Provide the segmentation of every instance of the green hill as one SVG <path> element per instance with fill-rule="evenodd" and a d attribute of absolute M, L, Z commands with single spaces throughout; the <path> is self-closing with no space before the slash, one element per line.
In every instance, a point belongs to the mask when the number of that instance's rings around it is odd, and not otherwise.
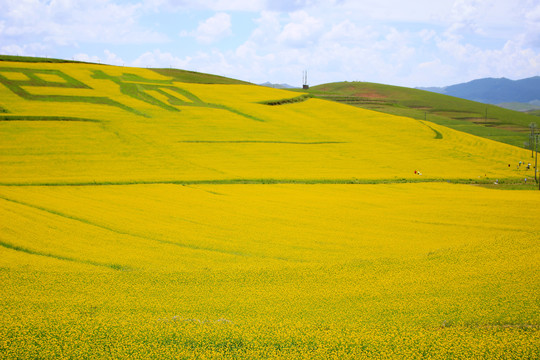
<path fill-rule="evenodd" d="M 212 84 L 242 84 L 247 85 L 251 83 L 247 82 L 230 78 L 221 76 L 191 71 L 168 68 L 154 68 L 150 70 L 152 70 L 160 74 L 174 79 L 174 81 L 189 83 Z"/>
<path fill-rule="evenodd" d="M 534 122 L 540 125 L 538 118 L 532 115 L 506 109 L 493 105 L 485 104 L 427 91 L 403 87 L 364 82 L 340 82 L 319 85 L 311 87 L 307 92 L 317 97 L 368 109 L 395 115 L 405 116 L 421 120 L 427 120 L 457 130 L 509 144 L 520 147 L 528 147 L 529 137 L 529 123 Z"/>
<path fill-rule="evenodd" d="M 19 62 L 42 63 L 80 63 L 82 64 L 87 62 L 71 60 L 52 58 L 35 57 L 27 56 L 2 55 L 0 55 L 0 61 L 13 62 Z"/>

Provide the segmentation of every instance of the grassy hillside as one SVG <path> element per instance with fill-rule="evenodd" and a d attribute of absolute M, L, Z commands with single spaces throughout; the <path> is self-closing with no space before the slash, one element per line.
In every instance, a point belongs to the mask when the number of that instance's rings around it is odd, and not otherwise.
<path fill-rule="evenodd" d="M 501 191 L 503 184 L 522 189 L 535 188 L 533 170 L 517 164 L 531 160 L 529 151 L 461 132 L 421 119 L 390 115 L 279 90 L 188 72 L 117 67 L 94 64 L 0 61 L 0 353 L 5 359 L 68 358 L 252 359 L 491 358 L 519 359 L 540 357 L 540 253 L 539 190 Z"/>
<path fill-rule="evenodd" d="M 420 90 L 387 85 L 362 82 L 342 82 L 326 84 L 312 87 L 307 91 L 318 97 L 385 113 L 409 117 L 421 120 L 426 120 L 464 132 L 520 147 L 527 147 L 529 140 L 529 124 L 534 121 L 540 126 L 540 122 L 535 116 L 502 108 L 494 105 L 484 104 L 431 92 Z"/>
<path fill-rule="evenodd" d="M 173 79 L 178 82 L 191 83 L 214 84 L 245 84 L 247 85 L 251 83 L 243 81 L 220 76 L 190 71 L 175 69 L 159 68 L 155 68 L 150 70 L 152 70 L 160 74 Z"/>
<path fill-rule="evenodd" d="M 85 63 L 83 62 L 82 62 L 71 60 L 51 58 L 36 57 L 24 56 L 4 55 L 0 55 L 0 61 L 15 62 L 23 62 L 46 63 Z"/>

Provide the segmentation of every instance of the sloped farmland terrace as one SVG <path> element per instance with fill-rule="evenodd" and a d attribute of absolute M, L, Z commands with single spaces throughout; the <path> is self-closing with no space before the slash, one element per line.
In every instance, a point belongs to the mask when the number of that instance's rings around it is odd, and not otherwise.
<path fill-rule="evenodd" d="M 518 183 L 535 177 L 533 170 L 516 164 L 531 161 L 528 151 L 455 131 L 430 122 L 388 115 L 312 98 L 299 102 L 282 101 L 299 97 L 297 93 L 242 84 L 204 84 L 180 81 L 175 77 L 150 70 L 87 64 L 0 62 L 0 208 L 0 354 L 7 358 L 355 358 L 537 358 L 539 354 L 539 280 L 540 196 L 533 190 L 505 191 L 464 184 Z"/>

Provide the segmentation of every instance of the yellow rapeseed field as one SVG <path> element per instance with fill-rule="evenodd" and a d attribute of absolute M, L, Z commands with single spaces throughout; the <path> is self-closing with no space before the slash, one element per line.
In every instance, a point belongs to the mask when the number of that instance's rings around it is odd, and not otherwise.
<path fill-rule="evenodd" d="M 2 184 L 16 184 L 114 182 L 146 182 L 248 179 L 309 180 L 382 179 L 457 179 L 470 180 L 523 179 L 534 175 L 533 170 L 517 169 L 518 161 L 529 161 L 531 155 L 527 151 L 451 130 L 432 123 L 388 115 L 316 99 L 280 106 L 263 105 L 261 101 L 297 97 L 296 93 L 250 85 L 205 85 L 174 82 L 150 70 L 99 65 L 24 63 L 5 62 L 0 69 L 0 76 L 26 73 L 35 76 L 44 76 L 36 71 L 55 71 L 62 81 L 49 81 L 46 86 L 29 85 L 22 80 L 16 80 L 11 90 L 0 83 L 1 105 L 14 115 L 31 117 L 50 116 L 68 119 L 64 121 L 0 121 Z M 170 103 L 165 101 L 167 95 L 176 94 Z M 26 99 L 13 91 L 25 91 Z"/>
<path fill-rule="evenodd" d="M 540 191 L 508 191 L 454 182 L 499 183 L 534 181 L 534 172 L 518 162 L 530 162 L 530 152 L 427 123 L 314 99 L 271 107 L 260 102 L 297 97 L 298 93 L 247 85 L 207 85 L 178 82 L 149 70 L 98 65 L 0 62 L 0 110 L 0 167 L 0 359 L 410 359 L 532 359 L 540 357 Z"/>

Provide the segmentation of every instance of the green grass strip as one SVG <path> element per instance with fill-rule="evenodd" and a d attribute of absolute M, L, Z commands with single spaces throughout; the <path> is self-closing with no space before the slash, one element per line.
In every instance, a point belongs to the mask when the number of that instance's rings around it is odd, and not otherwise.
<path fill-rule="evenodd" d="M 236 144 L 241 143 L 259 143 L 282 144 L 290 144 L 309 145 L 332 144 L 342 144 L 347 142 L 329 141 L 308 142 L 292 141 L 276 141 L 254 140 L 234 140 L 228 141 L 196 140 L 186 140 L 184 141 L 177 141 L 180 143 L 212 143 L 210 144 L 232 143 Z"/>
<path fill-rule="evenodd" d="M 272 100 L 257 102 L 260 104 L 272 106 L 289 104 L 307 101 L 309 99 L 313 97 L 313 95 L 309 94 L 304 94 L 299 96 L 291 98 L 284 99 Z"/>
<path fill-rule="evenodd" d="M 349 179 L 275 179 L 271 178 L 251 179 L 219 179 L 197 180 L 160 180 L 108 181 L 54 182 L 16 183 L 0 183 L 0 186 L 105 186 L 128 185 L 155 185 L 164 184 L 187 185 L 235 185 L 244 184 L 263 185 L 286 184 L 312 185 L 319 184 L 348 184 L 355 185 L 388 184 L 423 183 L 442 183 L 478 185 L 483 185 L 494 188 L 514 188 L 533 189 L 539 186 L 532 181 L 526 184 L 522 182 L 521 178 L 498 178 L 498 184 L 494 185 L 495 179 L 490 178 L 482 179 L 458 179 L 426 178 L 418 177 L 416 178 L 371 179 L 347 178 Z"/>
<path fill-rule="evenodd" d="M 443 137 L 442 133 L 439 132 L 429 125 L 424 121 L 419 120 L 420 122 L 421 123 L 430 129 L 435 133 L 435 135 L 434 139 L 443 139 Z"/>
<path fill-rule="evenodd" d="M 244 113 L 233 108 L 223 105 L 207 103 L 204 103 L 208 106 L 206 107 L 212 108 L 225 110 L 233 113 L 251 120 L 254 120 L 260 122 L 264 122 L 264 120 L 256 117 L 249 114 Z"/>
<path fill-rule="evenodd" d="M 41 63 L 78 63 L 91 64 L 93 63 L 80 61 L 50 58 L 36 57 L 24 56 L 4 55 L 0 55 L 0 61 L 18 62 Z"/>
<path fill-rule="evenodd" d="M 101 123 L 102 121 L 94 119 L 83 118 L 71 117 L 49 116 L 37 116 L 15 115 L 0 115 L 0 121 L 61 121 L 82 122 L 86 122 Z"/>
<path fill-rule="evenodd" d="M 114 270 L 129 270 L 128 268 L 122 265 L 117 264 L 113 264 L 101 263 L 88 260 L 82 260 L 70 257 L 34 250 L 23 247 L 16 245 L 0 240 L 0 246 L 9 249 L 33 255 L 42 256 L 48 257 L 60 260 L 81 263 L 90 265 L 110 268 Z"/>

